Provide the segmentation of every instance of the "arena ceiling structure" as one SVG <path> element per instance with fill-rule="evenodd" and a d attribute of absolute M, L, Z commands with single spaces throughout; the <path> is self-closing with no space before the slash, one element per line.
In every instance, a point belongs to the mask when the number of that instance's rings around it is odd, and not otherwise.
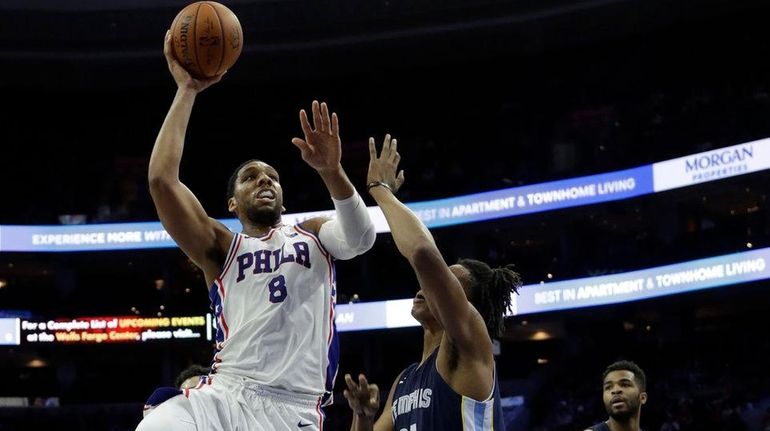
<path fill-rule="evenodd" d="M 304 67 L 315 67 L 326 74 L 363 64 L 369 67 L 395 63 L 405 67 L 463 56 L 469 58 L 533 53 L 584 44 L 592 41 L 642 32 L 680 22 L 693 22 L 737 11 L 763 7 L 761 0 L 732 1 L 716 0 L 689 2 L 614 0 L 550 0 L 528 1 L 494 0 L 475 1 L 464 0 L 415 2 L 404 0 L 384 0 L 361 2 L 350 0 L 319 1 L 287 0 L 262 1 L 234 0 L 225 3 L 239 16 L 244 32 L 244 50 L 240 62 L 249 64 L 256 72 L 236 79 L 268 81 L 296 77 Z M 170 0 L 35 0 L 7 0 L 0 3 L 5 22 L 0 29 L 0 62 L 4 77 L 1 87 L 21 81 L 29 85 L 56 86 L 63 82 L 85 82 L 89 85 L 114 85 L 115 77 L 124 77 L 126 86 L 140 77 L 146 83 L 166 77 L 145 71 L 163 60 L 158 54 L 163 34 L 177 12 L 189 2 Z"/>

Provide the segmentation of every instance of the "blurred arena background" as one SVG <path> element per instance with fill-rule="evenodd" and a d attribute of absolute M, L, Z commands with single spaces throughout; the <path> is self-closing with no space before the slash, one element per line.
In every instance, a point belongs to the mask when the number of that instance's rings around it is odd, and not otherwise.
<path fill-rule="evenodd" d="M 281 171 L 288 213 L 332 209 L 321 182 L 289 142 L 301 132 L 296 114 L 314 99 L 325 100 L 340 117 L 344 166 L 360 191 L 365 182 L 368 136 L 396 135 L 407 180 L 400 195 L 405 202 L 423 202 L 608 173 L 770 138 L 770 3 L 759 0 L 666 1 L 662 0 L 509 0 L 379 1 L 234 0 L 225 2 L 239 17 L 244 31 L 244 53 L 223 81 L 199 96 L 188 134 L 181 179 L 196 193 L 211 216 L 226 220 L 225 187 L 230 173 L 241 161 L 257 156 Z M 155 387 L 169 385 L 188 364 L 208 364 L 212 348 L 201 323 L 209 309 L 201 275 L 177 248 L 60 252 L 12 249 L 8 237 L 19 226 L 157 222 L 146 186 L 146 171 L 152 144 L 175 91 L 162 55 L 162 36 L 184 0 L 3 0 L 0 4 L 0 87 L 3 107 L 0 140 L 0 430 L 133 430 L 140 419 L 143 402 Z M 496 264 L 515 263 L 530 290 L 567 280 L 610 275 L 747 252 L 756 276 L 727 284 L 706 275 L 708 289 L 670 289 L 669 295 L 549 311 L 553 298 L 540 296 L 535 307 L 509 318 L 497 358 L 509 430 L 557 431 L 580 430 L 604 418 L 600 380 L 605 365 L 619 358 L 636 360 L 647 373 L 650 400 L 641 413 L 643 429 L 718 430 L 770 430 L 770 324 L 770 283 L 765 261 L 770 258 L 769 165 L 766 140 L 750 153 L 764 168 L 748 171 L 739 159 L 681 187 L 628 198 L 452 224 L 431 229 L 448 262 L 470 255 Z M 339 305 L 412 298 L 417 283 L 386 232 L 379 234 L 373 251 L 338 265 Z M 421 330 L 410 326 L 342 332 L 340 375 L 362 372 L 386 389 L 400 370 L 420 357 Z M 128 342 L 45 340 L 31 323 L 68 322 L 91 316 L 107 325 L 115 319 L 193 317 L 178 326 L 198 337 Z M 326 430 L 348 430 L 350 417 L 339 377 L 335 405 L 327 410 Z"/>

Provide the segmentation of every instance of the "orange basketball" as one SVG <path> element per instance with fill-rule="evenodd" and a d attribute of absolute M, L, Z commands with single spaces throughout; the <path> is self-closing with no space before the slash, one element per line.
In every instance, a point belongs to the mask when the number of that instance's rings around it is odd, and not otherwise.
<path fill-rule="evenodd" d="M 241 26 L 237 17 L 230 9 L 219 3 L 211 1 L 198 1 L 187 6 L 179 12 L 173 21 L 171 27 L 173 53 L 178 62 L 195 78 L 209 78 L 222 73 L 232 67 L 241 53 L 243 43 Z"/>

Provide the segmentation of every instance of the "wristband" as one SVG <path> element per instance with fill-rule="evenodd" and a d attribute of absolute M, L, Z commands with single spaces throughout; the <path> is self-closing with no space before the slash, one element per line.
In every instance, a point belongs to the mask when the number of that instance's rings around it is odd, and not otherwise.
<path fill-rule="evenodd" d="M 393 193 L 393 191 L 391 187 L 386 183 L 379 181 L 373 181 L 367 184 L 367 191 L 370 191 L 373 187 L 380 186 L 384 187 Z"/>

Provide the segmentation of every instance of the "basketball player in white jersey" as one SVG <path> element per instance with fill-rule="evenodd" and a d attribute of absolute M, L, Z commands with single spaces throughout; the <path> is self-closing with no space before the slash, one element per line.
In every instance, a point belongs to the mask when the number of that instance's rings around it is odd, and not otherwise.
<path fill-rule="evenodd" d="M 300 149 L 303 160 L 318 172 L 328 189 L 335 207 L 336 217 L 330 220 L 321 218 L 311 219 L 294 226 L 282 225 L 283 198 L 279 175 L 275 169 L 262 161 L 252 160 L 241 165 L 234 173 L 228 188 L 228 208 L 241 222 L 244 231 L 236 234 L 208 216 L 197 199 L 178 177 L 187 125 L 196 95 L 221 79 L 221 75 L 210 79 L 193 79 L 171 56 L 170 36 L 167 32 L 164 51 L 170 71 L 178 86 L 176 95 L 155 143 L 149 166 L 150 189 L 161 223 L 186 255 L 204 272 L 213 309 L 218 323 L 217 348 L 209 378 L 202 384 L 162 403 L 138 425 L 137 430 L 290 430 L 323 430 L 322 405 L 331 393 L 337 369 L 338 348 L 334 323 L 335 286 L 334 259 L 349 259 L 366 251 L 373 245 L 376 233 L 365 205 L 342 169 L 338 117 L 330 113 L 325 103 L 312 102 L 313 126 L 304 110 L 300 111 L 300 121 L 305 137 L 292 139 L 292 143 Z"/>

